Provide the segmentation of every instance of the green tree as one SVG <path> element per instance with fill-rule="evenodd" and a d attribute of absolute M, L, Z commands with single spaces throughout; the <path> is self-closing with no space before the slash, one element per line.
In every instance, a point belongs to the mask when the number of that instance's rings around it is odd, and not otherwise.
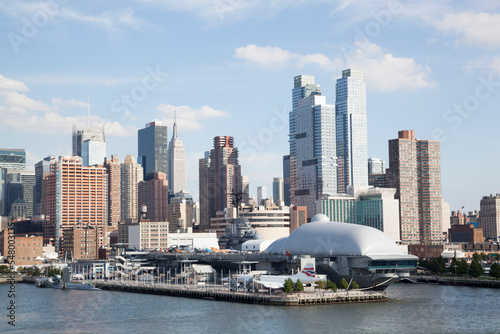
<path fill-rule="evenodd" d="M 324 281 L 319 281 L 315 283 L 315 289 L 327 289 L 328 287 L 327 288 L 327 283 Z"/>
<path fill-rule="evenodd" d="M 450 266 L 448 271 L 453 274 L 458 274 L 458 270 L 459 262 L 456 258 L 455 256 L 451 261 Z"/>
<path fill-rule="evenodd" d="M 299 280 L 301 279 L 297 279 L 297 281 L 294 286 L 294 291 L 304 291 L 304 287 L 301 281 Z"/>
<path fill-rule="evenodd" d="M 481 259 L 483 261 L 488 261 L 488 255 L 483 252 L 480 253 Z"/>
<path fill-rule="evenodd" d="M 348 284 L 346 280 L 344 279 L 346 278 L 342 278 L 340 282 L 340 289 L 344 289 L 344 290 L 348 288 Z"/>
<path fill-rule="evenodd" d="M 332 287 L 333 288 L 331 288 L 333 292 L 337 292 L 338 290 L 337 286 L 334 282 Z"/>
<path fill-rule="evenodd" d="M 5 265 L 0 265 L 0 274 L 6 274 L 10 272 L 9 266 Z"/>
<path fill-rule="evenodd" d="M 351 288 L 353 290 L 359 289 L 359 286 L 356 281 L 352 281 L 350 289 Z"/>
<path fill-rule="evenodd" d="M 468 271 L 468 267 L 469 267 L 465 259 L 462 258 L 458 263 L 458 266 L 457 271 L 458 275 L 463 275 L 461 276 L 467 275 Z"/>
<path fill-rule="evenodd" d="M 481 255 L 479 253 L 475 252 L 473 255 L 473 260 L 480 261 L 481 259 Z"/>
<path fill-rule="evenodd" d="M 447 272 L 446 263 L 443 257 L 442 258 L 441 254 L 437 260 L 437 265 L 436 272 L 439 273 L 445 273 Z"/>
<path fill-rule="evenodd" d="M 476 278 L 482 276 L 484 273 L 484 271 L 481 265 L 478 260 L 473 260 L 469 268 L 469 275 Z"/>
<path fill-rule="evenodd" d="M 289 293 L 293 292 L 294 290 L 294 284 L 292 279 L 291 278 L 287 278 L 284 283 L 284 289 L 283 287 L 284 292 Z"/>
<path fill-rule="evenodd" d="M 329 279 L 327 279 L 326 284 L 327 289 L 333 289 L 334 283 Z"/>
<path fill-rule="evenodd" d="M 497 263 L 493 263 L 490 269 L 489 275 L 498 279 L 500 278 L 500 265 Z"/>

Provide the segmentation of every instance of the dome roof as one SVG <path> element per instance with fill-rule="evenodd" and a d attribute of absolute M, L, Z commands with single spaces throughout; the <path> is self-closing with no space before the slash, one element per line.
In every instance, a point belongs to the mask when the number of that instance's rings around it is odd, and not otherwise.
<path fill-rule="evenodd" d="M 316 214 L 316 215 L 312 217 L 311 222 L 330 222 L 330 221 L 329 217 L 323 214 Z"/>
<path fill-rule="evenodd" d="M 277 240 L 267 248 L 266 252 L 271 253 L 283 253 L 287 251 L 294 255 L 320 255 L 324 256 L 339 255 L 369 256 L 378 255 L 405 255 L 396 243 L 388 236 L 381 231 L 371 227 L 360 225 L 346 223 L 328 222 L 319 221 L 302 225 L 291 233 L 289 237 L 283 238 Z"/>

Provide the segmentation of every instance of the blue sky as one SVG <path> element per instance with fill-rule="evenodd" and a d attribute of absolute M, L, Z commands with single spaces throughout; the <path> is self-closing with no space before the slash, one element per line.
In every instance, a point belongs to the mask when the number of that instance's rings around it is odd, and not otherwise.
<path fill-rule="evenodd" d="M 270 192 L 272 177 L 282 176 L 282 156 L 288 152 L 287 135 L 293 77 L 300 74 L 314 75 L 329 103 L 335 102 L 335 82 L 344 68 L 364 69 L 367 93 L 369 156 L 387 160 L 388 140 L 396 138 L 398 130 L 414 129 L 418 139 L 441 139 L 441 155 L 443 196 L 453 209 L 478 210 L 481 196 L 500 192 L 499 124 L 500 86 L 500 6 L 494 1 L 420 1 L 232 0 L 183 0 L 89 1 L 53 0 L 40 2 L 0 0 L 0 148 L 26 148 L 30 165 L 48 155 L 71 154 L 71 127 L 75 122 L 82 128 L 86 123 L 88 93 L 90 97 L 91 122 L 105 124 L 107 136 L 107 154 L 137 155 L 137 130 L 152 120 L 160 120 L 171 127 L 176 109 L 180 134 L 186 150 L 189 190 L 198 197 L 198 159 L 211 148 L 213 136 L 232 135 L 240 152 L 243 173 L 250 178 L 251 194 L 256 195 L 257 185 L 267 185 Z"/>

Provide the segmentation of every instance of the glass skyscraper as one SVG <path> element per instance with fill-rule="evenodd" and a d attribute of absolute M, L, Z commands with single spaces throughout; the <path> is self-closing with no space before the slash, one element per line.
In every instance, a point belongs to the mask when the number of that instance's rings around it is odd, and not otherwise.
<path fill-rule="evenodd" d="M 155 121 L 146 124 L 144 129 L 138 130 L 138 157 L 139 155 L 138 163 L 140 163 L 143 168 L 144 175 L 144 179 L 146 179 L 146 175 L 153 172 L 162 172 L 168 175 L 168 149 L 167 126 L 162 126 L 160 121 Z"/>
<path fill-rule="evenodd" d="M 347 69 L 342 72 L 342 77 L 337 80 L 336 87 L 336 100 L 335 104 L 336 114 L 336 150 L 338 161 L 337 189 L 339 193 L 345 193 L 348 186 L 368 186 L 368 170 L 367 161 L 368 157 L 367 146 L 367 124 L 366 101 L 366 87 L 362 70 Z"/>
<path fill-rule="evenodd" d="M 296 206 L 307 206 L 308 219 L 314 215 L 314 202 L 325 194 L 336 194 L 336 178 L 337 170 L 335 146 L 335 106 L 326 104 L 326 97 L 321 95 L 320 87 L 314 83 L 314 77 L 302 75 L 294 78 L 294 87 L 292 93 L 292 101 L 294 108 L 289 114 L 290 172 L 290 191 L 291 203 Z"/>

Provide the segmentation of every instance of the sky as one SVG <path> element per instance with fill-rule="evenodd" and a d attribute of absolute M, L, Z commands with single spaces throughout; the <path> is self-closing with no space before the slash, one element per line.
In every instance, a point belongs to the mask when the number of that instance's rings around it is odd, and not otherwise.
<path fill-rule="evenodd" d="M 294 75 L 314 75 L 329 104 L 335 104 L 335 82 L 345 68 L 363 69 L 367 86 L 368 155 L 388 161 L 388 140 L 396 138 L 398 130 L 415 130 L 417 139 L 441 140 L 442 197 L 452 209 L 477 210 L 482 196 L 500 192 L 499 114 L 500 96 L 500 5 L 497 1 L 462 1 L 294 0 L 152 0 L 88 1 L 60 0 L 32 1 L 0 0 L 0 148 L 26 148 L 28 168 L 47 155 L 71 155 L 71 126 L 86 127 L 89 105 L 91 123 L 103 125 L 106 131 L 107 155 L 118 154 L 122 161 L 128 153 L 137 156 L 137 130 L 155 119 L 169 126 L 169 138 L 176 110 L 179 135 L 186 149 L 188 190 L 198 198 L 198 161 L 212 146 L 213 136 L 232 135 L 239 150 L 243 174 L 249 176 L 251 195 L 255 196 L 257 186 L 265 184 L 271 194 L 272 177 L 282 177 L 282 156 L 288 153 L 288 119 Z"/>

